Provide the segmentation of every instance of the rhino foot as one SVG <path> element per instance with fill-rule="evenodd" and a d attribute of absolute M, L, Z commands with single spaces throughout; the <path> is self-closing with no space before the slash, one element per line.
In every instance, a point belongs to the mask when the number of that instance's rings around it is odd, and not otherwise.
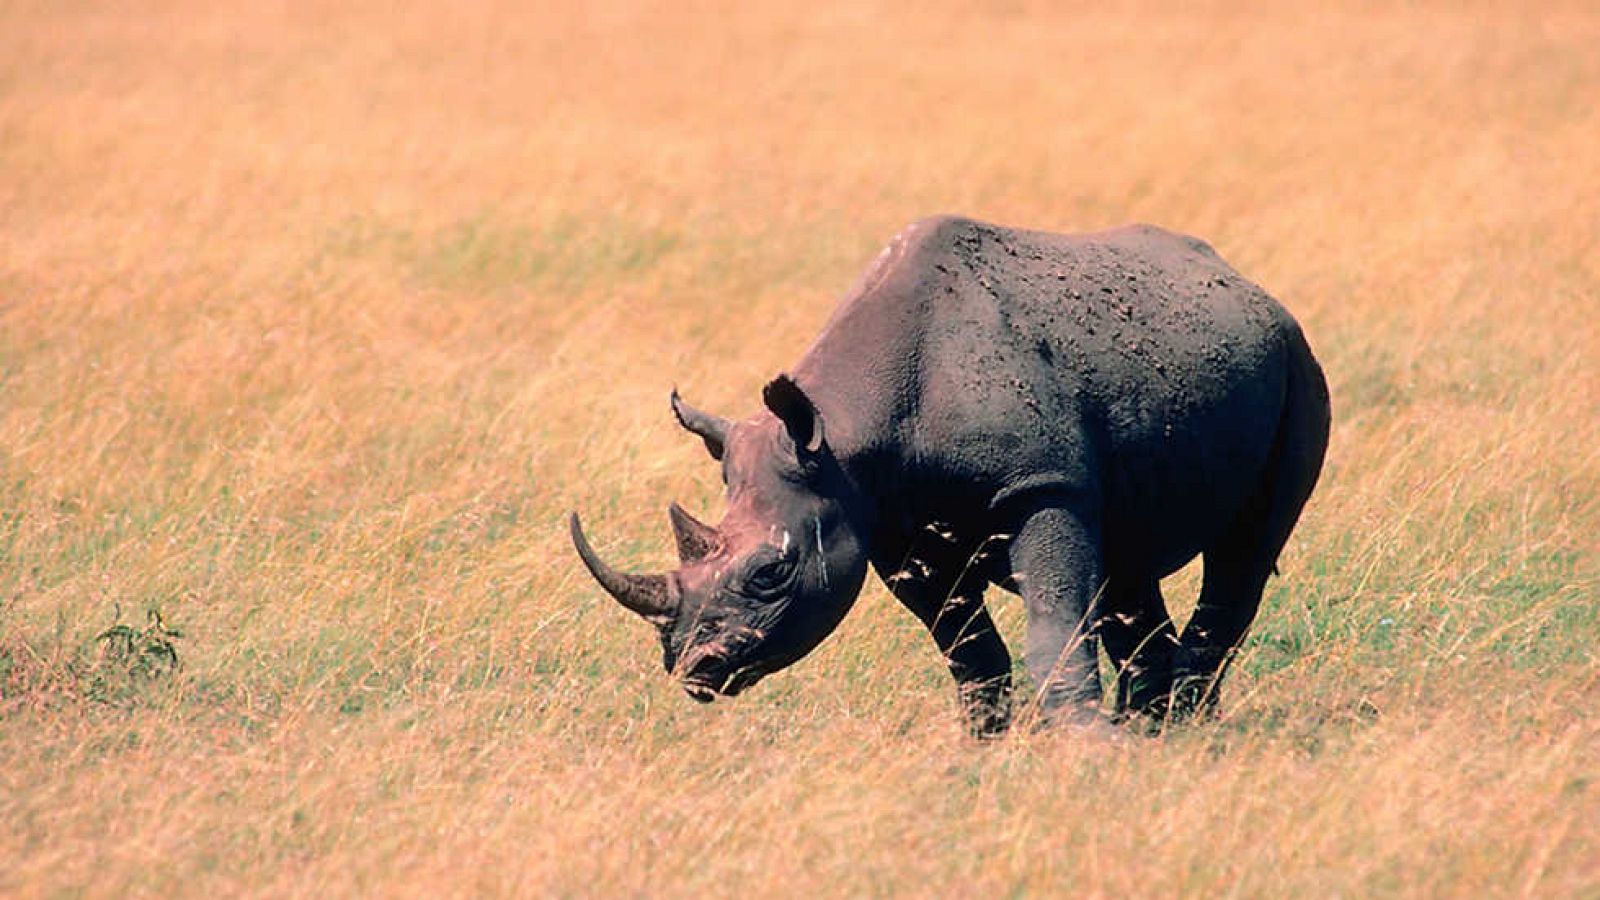
<path fill-rule="evenodd" d="M 962 685 L 958 691 L 970 736 L 979 740 L 991 740 L 1000 738 L 1008 732 L 1011 721 L 1011 693 L 1009 684 L 981 683 Z"/>

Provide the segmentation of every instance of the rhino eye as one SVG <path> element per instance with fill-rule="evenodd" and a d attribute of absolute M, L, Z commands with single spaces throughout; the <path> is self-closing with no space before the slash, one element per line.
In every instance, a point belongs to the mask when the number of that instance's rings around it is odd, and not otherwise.
<path fill-rule="evenodd" d="M 779 593 L 789 585 L 794 569 L 793 560 L 781 558 L 766 562 L 755 567 L 744 577 L 743 584 L 746 593 L 759 597 L 769 596 Z"/>

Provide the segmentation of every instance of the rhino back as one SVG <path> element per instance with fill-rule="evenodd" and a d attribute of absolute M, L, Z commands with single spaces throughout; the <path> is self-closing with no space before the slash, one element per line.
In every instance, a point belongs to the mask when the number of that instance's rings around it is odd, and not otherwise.
<path fill-rule="evenodd" d="M 1199 241 L 1144 225 L 1085 235 L 1058 235 L 1001 228 L 965 219 L 941 218 L 917 223 L 895 240 L 853 290 L 795 372 L 826 414 L 837 410 L 836 453 L 858 457 L 885 500 L 909 517 L 970 517 L 976 505 L 987 511 L 1031 490 L 1061 491 L 1102 512 L 1108 548 L 1130 566 L 1169 569 L 1183 563 L 1230 521 L 1261 477 L 1282 411 L 1289 354 L 1304 345 L 1289 314 Z"/>

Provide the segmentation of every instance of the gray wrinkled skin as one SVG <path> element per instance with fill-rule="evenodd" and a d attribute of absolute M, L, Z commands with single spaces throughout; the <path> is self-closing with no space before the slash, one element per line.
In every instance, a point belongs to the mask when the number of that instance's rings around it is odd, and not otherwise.
<path fill-rule="evenodd" d="M 1330 425 L 1326 384 L 1297 324 L 1278 303 L 1233 271 L 1203 242 L 1144 225 L 1085 235 L 1053 235 L 942 217 L 915 223 L 885 248 L 793 370 L 767 386 L 761 414 L 731 423 L 673 400 L 680 421 L 722 462 L 729 512 L 715 529 L 672 511 L 683 567 L 667 576 L 622 576 L 599 563 L 572 519 L 580 554 L 609 591 L 660 628 L 667 667 L 698 700 L 735 694 L 807 653 L 837 625 L 854 601 L 869 564 L 929 630 L 953 673 L 971 730 L 983 736 L 1003 732 L 1011 715 L 1011 656 L 984 608 L 983 590 L 992 583 L 1021 594 L 1028 616 L 1024 661 L 1044 722 L 1093 723 L 1102 696 L 1096 656 L 1102 644 L 1116 672 L 1115 707 L 1159 719 L 1211 709 L 1228 658 L 1253 620 L 1269 573 L 1319 475 Z M 1179 635 L 1169 618 L 1157 582 L 1201 553 L 1206 560 L 1196 613 Z"/>

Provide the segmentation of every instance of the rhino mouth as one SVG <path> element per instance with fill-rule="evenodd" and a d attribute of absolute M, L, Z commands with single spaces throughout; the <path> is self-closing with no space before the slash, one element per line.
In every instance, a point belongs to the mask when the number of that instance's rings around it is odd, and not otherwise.
<path fill-rule="evenodd" d="M 767 673 L 759 667 L 752 665 L 737 668 L 729 671 L 722 667 L 716 672 L 699 669 L 688 674 L 682 680 L 682 686 L 689 697 L 697 702 L 708 704 L 720 697 L 733 698 L 759 681 Z M 723 660 L 715 660 L 719 665 Z"/>
<path fill-rule="evenodd" d="M 740 628 L 734 633 L 692 648 L 680 662 L 677 671 L 679 680 L 686 693 L 698 703 L 710 703 L 720 697 L 734 697 L 755 684 L 774 668 L 762 661 L 746 662 L 764 634 L 753 629 Z"/>
<path fill-rule="evenodd" d="M 683 684 L 683 688 L 689 697 L 699 703 L 708 704 L 714 701 L 718 695 L 716 689 L 703 682 L 686 680 Z"/>

